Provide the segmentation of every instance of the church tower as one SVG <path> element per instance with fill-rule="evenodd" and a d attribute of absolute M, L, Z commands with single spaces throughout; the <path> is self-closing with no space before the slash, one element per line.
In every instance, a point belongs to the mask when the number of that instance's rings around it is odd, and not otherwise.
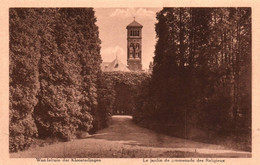
<path fill-rule="evenodd" d="M 133 71 L 141 71 L 142 69 L 142 28 L 143 26 L 134 20 L 132 23 L 131 23 L 126 27 L 127 31 L 127 64 L 130 70 Z"/>

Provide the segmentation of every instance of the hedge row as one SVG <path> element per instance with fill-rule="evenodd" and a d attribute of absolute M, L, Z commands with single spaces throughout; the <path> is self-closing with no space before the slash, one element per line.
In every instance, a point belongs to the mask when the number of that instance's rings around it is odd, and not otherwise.
<path fill-rule="evenodd" d="M 93 9 L 89 8 L 74 9 L 70 8 L 18 9 L 10 9 L 10 151 L 15 151 L 23 149 L 30 145 L 32 138 L 37 136 L 38 132 L 40 138 L 47 137 L 56 137 L 68 140 L 76 135 L 76 131 L 88 131 L 93 127 L 92 123 L 97 107 L 97 92 L 96 81 L 100 74 L 100 65 L 101 61 L 100 50 L 100 40 L 98 37 L 98 28 L 95 24 L 96 20 Z"/>
<path fill-rule="evenodd" d="M 139 93 L 141 90 L 141 84 L 146 80 L 150 78 L 150 75 L 146 73 L 130 72 L 103 72 L 101 77 L 98 82 L 98 117 L 94 121 L 94 126 L 96 130 L 103 128 L 109 125 L 111 116 L 112 114 L 117 115 L 117 114 L 132 115 L 136 110 L 136 106 L 137 102 L 142 101 L 139 97 Z"/>

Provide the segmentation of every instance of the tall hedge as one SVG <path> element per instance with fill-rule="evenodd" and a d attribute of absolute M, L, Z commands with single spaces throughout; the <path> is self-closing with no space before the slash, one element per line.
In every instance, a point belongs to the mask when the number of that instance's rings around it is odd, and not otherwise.
<path fill-rule="evenodd" d="M 112 115 L 121 115 L 119 114 L 128 115 L 133 115 L 136 110 L 136 104 L 143 100 L 139 96 L 141 89 L 141 84 L 148 79 L 149 79 L 150 75 L 146 73 L 130 72 L 103 72 L 98 81 L 98 106 L 96 118 L 94 120 L 94 126 L 93 131 L 95 131 L 108 126 Z"/>
<path fill-rule="evenodd" d="M 10 9 L 10 151 L 14 151 L 24 149 L 29 146 L 33 138 L 39 134 L 39 138 L 50 137 L 56 137 L 68 140 L 74 136 L 77 131 L 84 131 L 88 132 L 92 128 L 97 109 L 97 80 L 100 75 L 100 65 L 101 61 L 100 50 L 100 42 L 98 28 L 95 24 L 96 19 L 92 8 L 29 8 L 25 9 Z"/>
<path fill-rule="evenodd" d="M 37 129 L 32 115 L 35 105 L 39 102 L 37 97 L 39 90 L 39 81 L 38 64 L 40 57 L 40 53 L 39 49 L 40 45 L 38 38 L 37 31 L 37 27 L 34 26 L 37 20 L 37 17 L 35 11 L 31 9 L 10 9 L 10 54 L 10 66 L 9 70 L 10 78 L 9 84 L 10 88 L 10 110 L 9 121 L 10 119 L 9 132 L 10 137 L 9 140 L 9 147 L 10 151 L 15 151 L 26 148 L 31 144 L 32 138 L 37 136 Z"/>

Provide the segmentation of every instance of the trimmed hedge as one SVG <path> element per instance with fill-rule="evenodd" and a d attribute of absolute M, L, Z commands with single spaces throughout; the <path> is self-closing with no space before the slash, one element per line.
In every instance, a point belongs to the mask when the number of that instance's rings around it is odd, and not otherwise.
<path fill-rule="evenodd" d="M 141 85 L 144 81 L 150 78 L 150 75 L 146 73 L 130 72 L 103 72 L 98 82 L 98 109 L 97 116 L 94 120 L 94 125 L 93 132 L 100 129 L 108 126 L 110 122 L 110 119 L 112 115 L 120 114 L 133 115 L 137 102 L 142 101 L 138 97 Z"/>

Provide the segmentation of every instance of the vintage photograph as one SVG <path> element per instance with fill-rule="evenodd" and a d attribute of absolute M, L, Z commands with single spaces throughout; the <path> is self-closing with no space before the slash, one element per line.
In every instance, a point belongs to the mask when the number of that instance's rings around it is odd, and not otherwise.
<path fill-rule="evenodd" d="M 86 158 L 89 162 L 99 160 L 94 158 L 252 158 L 252 16 L 252 9 L 248 7 L 181 7 L 103 8 L 99 7 L 55 8 L 21 8 L 9 7 L 9 159 L 16 158 L 39 158 Z"/>

